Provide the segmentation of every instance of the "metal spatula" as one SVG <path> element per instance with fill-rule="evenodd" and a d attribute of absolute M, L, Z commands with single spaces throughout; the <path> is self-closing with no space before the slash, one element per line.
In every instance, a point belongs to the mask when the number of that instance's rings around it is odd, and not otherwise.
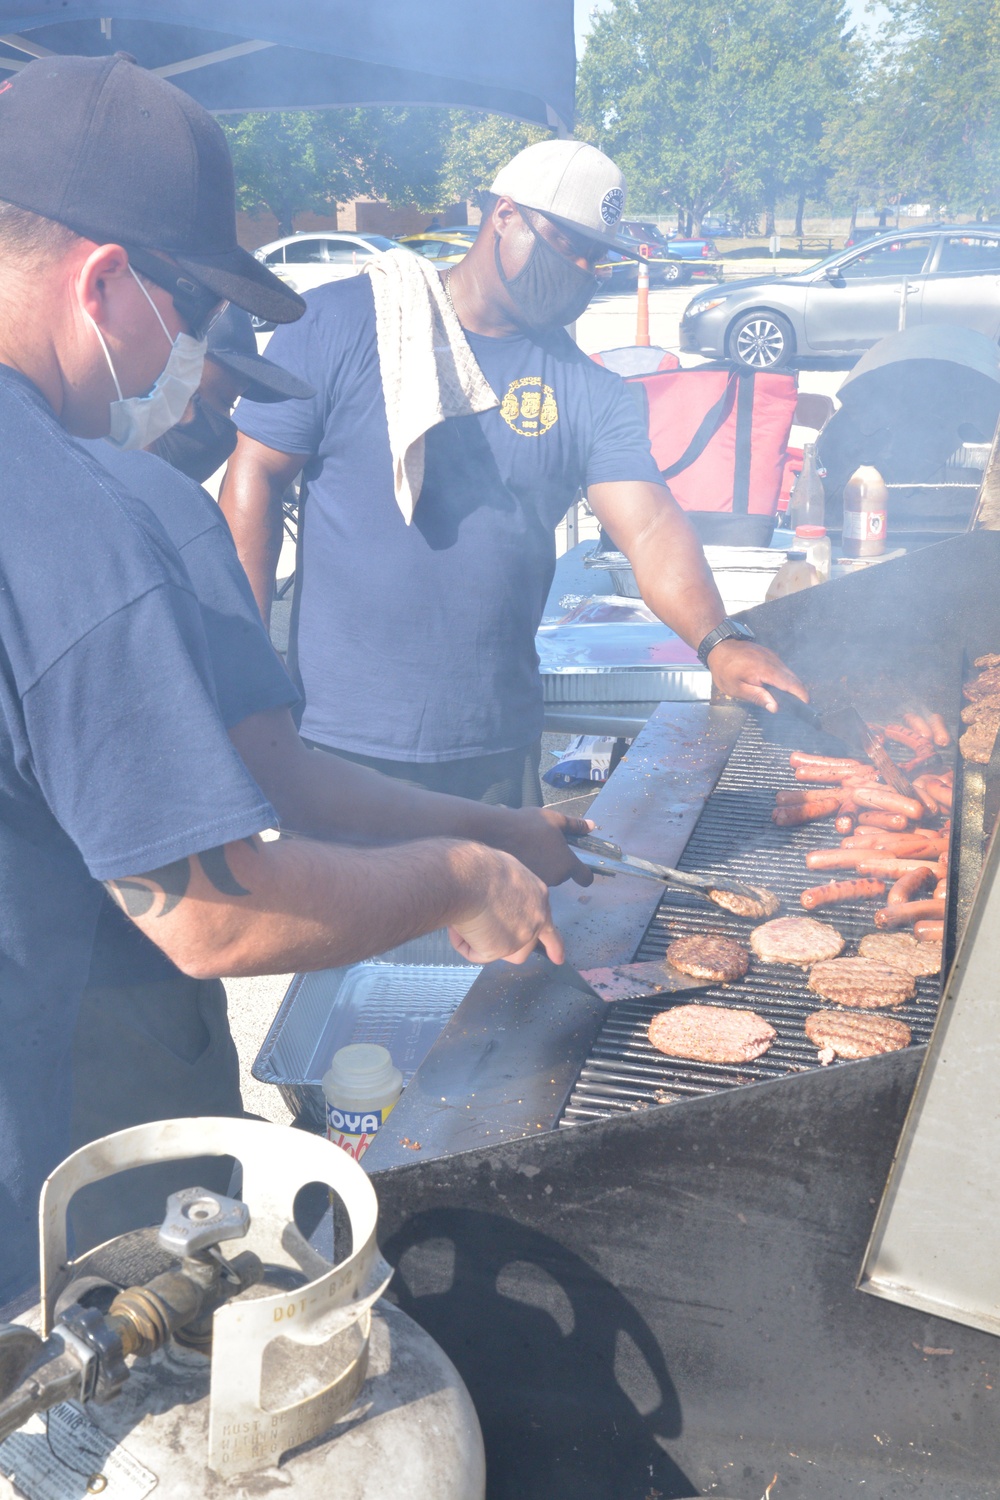
<path fill-rule="evenodd" d="M 662 883 L 682 887 L 712 899 L 711 892 L 723 890 L 756 901 L 761 899 L 760 889 L 755 889 L 726 877 L 708 878 L 625 854 L 617 844 L 591 835 L 573 835 L 567 840 L 582 852 L 590 856 L 585 862 L 598 873 L 607 875 L 628 874 L 656 880 Z"/>
<path fill-rule="evenodd" d="M 647 998 L 659 995 L 714 987 L 717 981 L 696 978 L 682 973 L 662 959 L 580 970 L 580 975 L 601 998 L 609 1002 L 627 999 Z"/>

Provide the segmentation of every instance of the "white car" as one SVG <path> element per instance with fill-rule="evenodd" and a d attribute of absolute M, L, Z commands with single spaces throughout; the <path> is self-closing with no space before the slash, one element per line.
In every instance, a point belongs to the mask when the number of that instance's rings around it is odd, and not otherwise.
<path fill-rule="evenodd" d="M 362 234 L 334 231 L 310 231 L 298 233 L 260 246 L 253 254 L 299 294 L 328 282 L 356 274 L 372 256 L 399 247 L 397 241 L 380 234 Z"/>

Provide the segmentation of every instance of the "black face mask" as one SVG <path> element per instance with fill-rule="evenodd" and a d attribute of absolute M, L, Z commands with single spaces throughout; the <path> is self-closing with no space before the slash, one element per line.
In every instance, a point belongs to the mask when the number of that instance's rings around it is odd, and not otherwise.
<path fill-rule="evenodd" d="M 191 421 L 176 425 L 154 443 L 150 451 L 199 483 L 204 482 L 230 457 L 236 446 L 238 433 L 235 423 L 196 395 L 193 399 L 194 415 Z"/>
<path fill-rule="evenodd" d="M 523 325 L 532 329 L 543 329 L 571 323 L 583 313 L 600 285 L 600 279 L 592 273 L 583 270 L 556 251 L 526 217 L 525 221 L 534 236 L 535 243 L 525 265 L 515 276 L 508 278 L 503 269 L 500 257 L 500 236 L 495 234 L 494 251 L 497 270 L 502 282 L 517 305 Z"/>

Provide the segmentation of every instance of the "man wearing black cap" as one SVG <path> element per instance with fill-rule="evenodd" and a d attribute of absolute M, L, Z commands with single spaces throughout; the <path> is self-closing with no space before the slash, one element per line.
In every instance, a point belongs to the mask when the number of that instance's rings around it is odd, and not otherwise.
<path fill-rule="evenodd" d="M 709 666 L 719 691 L 775 709 L 768 683 L 802 695 L 797 678 L 739 622 L 729 620 L 695 531 L 665 487 L 637 409 L 620 378 L 589 360 L 563 330 L 582 313 L 600 284 L 597 268 L 616 240 L 625 197 L 624 175 L 606 155 L 582 141 L 550 140 L 527 147 L 499 172 L 475 244 L 448 276 L 441 319 L 420 321 L 406 305 L 386 316 L 379 283 L 393 263 L 407 296 L 402 250 L 376 257 L 366 274 L 310 291 L 302 322 L 276 331 L 267 353 L 317 388 L 315 399 L 273 407 L 242 403 L 235 417 L 241 436 L 219 497 L 265 619 L 272 596 L 280 497 L 300 470 L 306 499 L 299 535 L 291 658 L 304 693 L 303 734 L 310 741 L 394 776 L 439 790 L 516 805 L 542 799 L 537 775 L 544 702 L 534 641 L 555 569 L 555 528 L 580 490 L 632 565 L 645 601 Z M 437 321 L 449 332 L 442 390 L 472 365 L 468 409 L 453 412 L 424 398 L 441 343 Z M 412 466 L 406 437 L 422 425 L 422 452 Z"/>
<path fill-rule="evenodd" d="M 298 316 L 300 300 L 236 245 L 232 168 L 220 129 L 195 101 L 125 59 L 50 57 L 32 63 L 0 88 L 0 659 L 0 1105 L 0 1302 L 21 1293 L 35 1278 L 37 1189 L 67 1146 L 69 1054 L 76 1009 L 87 971 L 104 881 L 139 929 L 195 978 L 327 967 L 446 924 L 464 954 L 522 959 L 539 939 L 556 959 L 563 956 L 542 884 L 513 858 L 473 843 L 431 839 L 392 849 L 348 850 L 302 840 L 260 842 L 277 815 L 232 747 L 220 715 L 201 613 L 178 552 L 154 517 L 70 438 L 106 436 L 124 450 L 150 445 L 180 419 L 200 381 L 207 332 L 226 299 L 280 323 Z"/>
<path fill-rule="evenodd" d="M 150 451 L 201 484 L 224 464 L 236 446 L 237 428 L 230 415 L 239 397 L 264 404 L 314 397 L 315 389 L 285 369 L 260 355 L 249 315 L 231 304 L 209 332 L 203 374 L 199 389 L 179 423 L 150 446 Z"/>

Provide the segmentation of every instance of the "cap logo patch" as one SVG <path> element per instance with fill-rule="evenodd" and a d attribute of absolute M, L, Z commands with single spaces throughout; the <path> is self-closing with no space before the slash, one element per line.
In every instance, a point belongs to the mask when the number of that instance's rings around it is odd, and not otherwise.
<path fill-rule="evenodd" d="M 624 205 L 624 191 L 620 188 L 613 188 L 604 195 L 601 204 L 601 217 L 606 225 L 611 226 L 617 224 L 621 217 Z"/>

